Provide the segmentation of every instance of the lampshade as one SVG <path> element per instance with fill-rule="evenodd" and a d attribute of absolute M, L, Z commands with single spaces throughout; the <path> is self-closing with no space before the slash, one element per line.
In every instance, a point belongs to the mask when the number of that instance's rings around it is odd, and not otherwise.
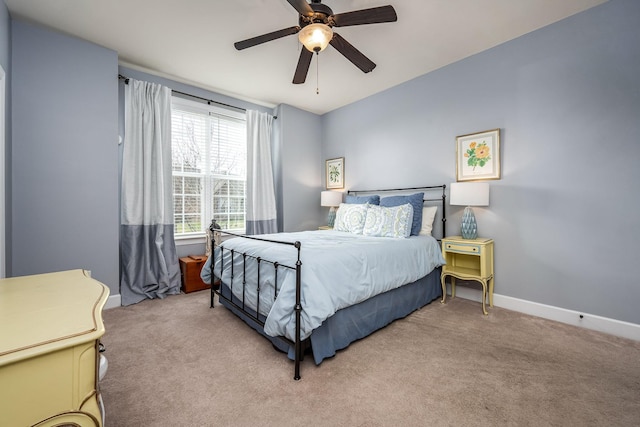
<path fill-rule="evenodd" d="M 452 183 L 450 191 L 450 205 L 471 206 L 489 206 L 489 183 L 481 182 L 476 183 Z"/>
<path fill-rule="evenodd" d="M 315 24 L 310 24 L 301 29 L 298 35 L 300 41 L 305 47 L 309 51 L 318 53 L 326 48 L 333 36 L 333 31 L 329 26 L 319 23 L 313 23 Z"/>
<path fill-rule="evenodd" d="M 336 207 L 340 205 L 342 201 L 342 193 L 334 191 L 321 191 L 321 206 L 328 207 Z"/>
<path fill-rule="evenodd" d="M 465 239 L 477 239 L 477 225 L 474 213 L 470 206 L 489 206 L 489 183 L 481 183 L 452 183 L 450 193 L 450 204 L 466 206 L 463 213 L 461 221 L 461 236 Z"/>

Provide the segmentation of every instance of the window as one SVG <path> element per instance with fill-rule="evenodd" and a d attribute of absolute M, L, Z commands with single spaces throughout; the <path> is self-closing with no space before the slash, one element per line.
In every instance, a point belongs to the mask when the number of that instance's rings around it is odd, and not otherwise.
<path fill-rule="evenodd" d="M 222 229 L 244 233 L 245 228 L 246 160 L 246 122 L 244 113 L 239 113 L 180 98 L 174 96 L 172 100 L 172 157 L 175 236 L 180 237 L 204 233 L 214 218 Z"/>

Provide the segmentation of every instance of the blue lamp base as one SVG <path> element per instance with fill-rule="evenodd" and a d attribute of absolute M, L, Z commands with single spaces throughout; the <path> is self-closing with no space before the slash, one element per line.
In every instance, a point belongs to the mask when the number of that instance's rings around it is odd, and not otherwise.
<path fill-rule="evenodd" d="M 471 207 L 467 206 L 464 210 L 461 223 L 461 232 L 462 238 L 467 239 L 477 239 L 477 225 L 476 221 L 475 216 Z"/>
<path fill-rule="evenodd" d="M 335 207 L 331 207 L 329 211 L 328 217 L 327 224 L 329 227 L 333 228 L 334 226 L 336 215 L 336 211 Z"/>

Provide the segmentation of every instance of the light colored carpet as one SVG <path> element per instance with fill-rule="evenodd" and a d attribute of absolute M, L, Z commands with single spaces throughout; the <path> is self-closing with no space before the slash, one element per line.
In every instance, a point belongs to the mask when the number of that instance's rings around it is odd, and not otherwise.
<path fill-rule="evenodd" d="M 482 316 L 479 303 L 457 298 L 442 305 L 437 301 L 358 342 L 316 367 L 308 356 L 302 364 L 300 381 L 293 381 L 293 363 L 272 348 L 270 343 L 218 304 L 213 310 L 208 307 L 209 292 L 203 291 L 104 311 L 107 332 L 103 338 L 110 367 L 101 387 L 107 412 L 106 426 L 494 426 L 640 426 L 640 343 L 498 308 L 491 309 L 489 316 Z"/>

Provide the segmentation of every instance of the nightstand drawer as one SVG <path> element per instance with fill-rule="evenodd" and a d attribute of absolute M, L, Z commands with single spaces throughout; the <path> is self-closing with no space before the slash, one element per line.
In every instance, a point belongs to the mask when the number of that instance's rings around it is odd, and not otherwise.
<path fill-rule="evenodd" d="M 449 252 L 454 252 L 468 254 L 481 254 L 481 246 L 474 244 L 467 244 L 451 243 L 445 242 L 445 250 Z"/>

